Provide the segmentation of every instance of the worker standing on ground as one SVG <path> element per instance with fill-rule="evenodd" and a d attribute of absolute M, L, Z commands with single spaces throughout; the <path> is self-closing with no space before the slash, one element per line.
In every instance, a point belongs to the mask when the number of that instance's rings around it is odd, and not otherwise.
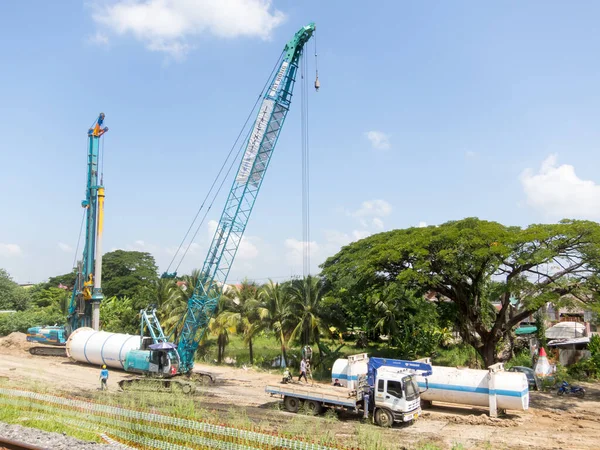
<path fill-rule="evenodd" d="M 311 380 L 311 384 L 315 383 L 313 381 L 313 380 L 311 368 L 310 364 L 310 360 L 308 359 L 307 358 L 306 365 L 306 373 Z"/>
<path fill-rule="evenodd" d="M 109 373 L 106 367 L 106 365 L 103 365 L 100 374 L 101 386 L 101 390 L 103 390 L 107 389 L 107 382 L 109 375 Z"/>
<path fill-rule="evenodd" d="M 306 377 L 306 372 L 307 366 L 306 361 L 304 358 L 301 360 L 300 367 L 300 374 L 298 380 L 299 381 L 301 381 L 302 377 L 304 377 L 306 383 L 308 384 L 307 375 Z"/>
<path fill-rule="evenodd" d="M 363 397 L 364 403 L 363 405 L 364 409 L 363 415 L 363 419 L 367 420 L 369 416 L 369 405 L 370 395 L 369 390 L 366 390 L 364 393 Z"/>

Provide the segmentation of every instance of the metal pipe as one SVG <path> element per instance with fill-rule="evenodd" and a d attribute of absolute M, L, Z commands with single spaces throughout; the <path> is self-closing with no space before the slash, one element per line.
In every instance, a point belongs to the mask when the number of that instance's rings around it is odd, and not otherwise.
<path fill-rule="evenodd" d="M 102 272 L 102 247 L 103 227 L 104 205 L 104 200 L 105 196 L 104 191 L 104 187 L 99 187 L 97 194 L 97 222 L 96 245 L 96 255 L 94 277 L 94 286 L 92 298 L 92 328 L 97 331 L 99 330 L 100 312 L 100 302 L 104 299 L 101 286 Z"/>

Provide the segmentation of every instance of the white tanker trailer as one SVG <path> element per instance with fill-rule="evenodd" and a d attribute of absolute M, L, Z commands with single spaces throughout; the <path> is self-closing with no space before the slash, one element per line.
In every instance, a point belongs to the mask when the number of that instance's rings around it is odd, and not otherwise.
<path fill-rule="evenodd" d="M 421 390 L 421 400 L 427 402 L 439 402 L 459 404 L 464 405 L 489 407 L 490 415 L 496 417 L 498 410 L 527 410 L 529 405 L 529 390 L 527 378 L 523 373 L 503 371 L 503 364 L 497 364 L 486 370 L 480 370 L 439 366 L 432 366 L 432 374 L 425 376 L 415 373 L 418 384 Z M 343 386 L 353 388 L 358 377 L 367 373 L 367 361 L 363 360 L 355 363 L 352 358 L 336 360 L 333 366 L 332 375 L 332 381 L 338 380 Z M 419 360 L 429 363 L 429 359 Z"/>

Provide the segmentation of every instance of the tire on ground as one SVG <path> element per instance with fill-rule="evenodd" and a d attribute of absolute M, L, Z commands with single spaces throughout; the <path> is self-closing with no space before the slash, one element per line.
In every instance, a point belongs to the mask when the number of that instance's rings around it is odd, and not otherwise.
<path fill-rule="evenodd" d="M 285 396 L 287 397 L 284 397 L 284 405 L 287 411 L 296 413 L 299 410 L 300 402 L 298 398 L 289 396 Z"/>
<path fill-rule="evenodd" d="M 307 400 L 305 403 L 305 407 L 308 414 L 311 415 L 317 415 L 321 413 L 322 409 L 322 405 L 320 402 L 312 400 Z"/>
<path fill-rule="evenodd" d="M 376 424 L 382 427 L 391 427 L 393 423 L 393 416 L 391 412 L 386 409 L 385 409 L 380 408 L 375 411 L 375 420 Z"/>

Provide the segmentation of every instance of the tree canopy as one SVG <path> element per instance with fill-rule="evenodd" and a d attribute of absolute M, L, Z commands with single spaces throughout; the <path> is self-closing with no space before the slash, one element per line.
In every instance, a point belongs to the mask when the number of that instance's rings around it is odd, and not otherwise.
<path fill-rule="evenodd" d="M 102 286 L 105 297 L 109 297 L 116 296 L 121 297 L 126 296 L 134 298 L 144 288 L 158 281 L 157 267 L 153 256 L 146 252 L 115 250 L 104 255 L 102 261 L 103 265 Z"/>
<path fill-rule="evenodd" d="M 374 235 L 346 246 L 322 265 L 323 275 L 333 291 L 347 298 L 355 311 L 361 309 L 368 311 L 367 299 L 381 292 L 390 285 L 398 285 L 422 295 L 432 292 L 438 305 L 446 303 L 462 338 L 476 349 L 486 364 L 508 360 L 512 351 L 512 330 L 522 320 L 548 302 L 563 304 L 570 302 L 594 303 L 598 301 L 598 270 L 600 266 L 600 225 L 594 222 L 567 220 L 552 225 L 532 225 L 526 228 L 513 227 L 474 218 L 468 218 L 435 226 L 397 230 Z"/>
<path fill-rule="evenodd" d="M 25 309 L 29 306 L 30 297 L 27 291 L 12 280 L 12 278 L 6 270 L 0 268 L 0 310 L 14 310 L 21 311 Z"/>

